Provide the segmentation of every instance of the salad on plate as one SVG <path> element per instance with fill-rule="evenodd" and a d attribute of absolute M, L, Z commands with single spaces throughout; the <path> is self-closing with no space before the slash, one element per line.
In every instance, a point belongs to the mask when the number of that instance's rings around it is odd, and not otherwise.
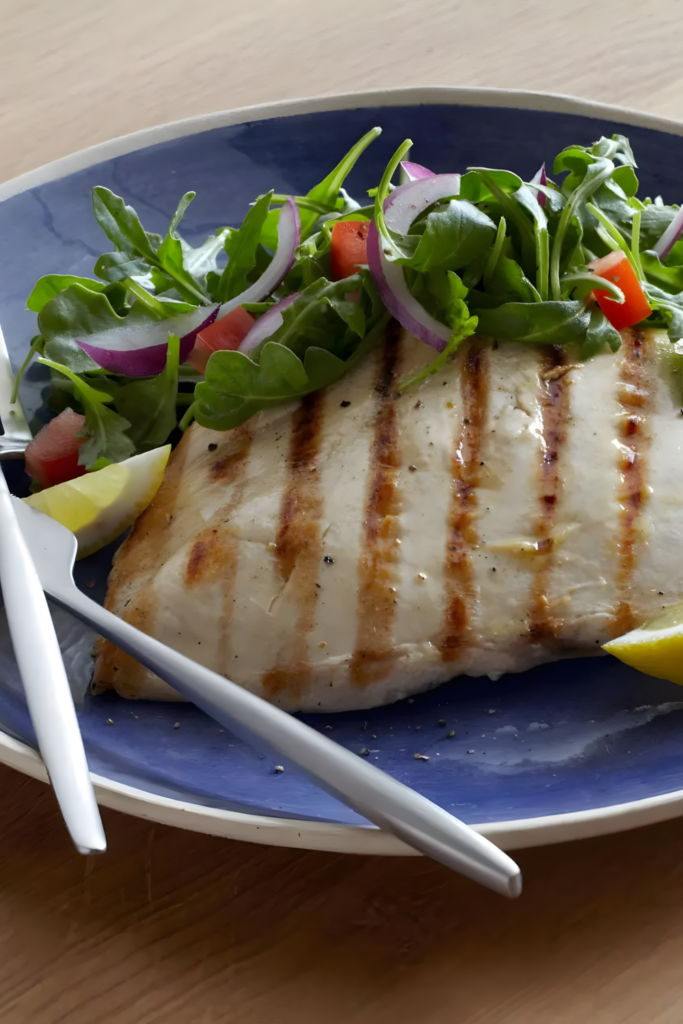
<path fill-rule="evenodd" d="M 412 161 L 410 139 L 399 146 L 370 195 L 351 197 L 344 188 L 347 175 L 381 131 L 373 128 L 323 180 L 301 196 L 270 193 L 256 197 L 239 227 L 220 226 L 196 249 L 182 238 L 181 221 L 195 194 L 182 195 L 164 236 L 147 231 L 126 201 L 104 187 L 93 188 L 93 211 L 111 249 L 96 260 L 92 279 L 55 273 L 39 279 L 27 301 L 39 327 L 16 383 L 34 358 L 50 368 L 52 419 L 29 446 L 26 461 L 41 506 L 77 478 L 176 443 L 163 483 L 116 556 L 108 605 L 130 621 L 255 691 L 292 709 L 329 710 L 385 703 L 463 673 L 497 675 L 563 656 L 590 653 L 683 600 L 683 575 L 669 568 L 683 497 L 671 483 L 672 460 L 679 446 L 683 325 L 683 211 L 659 198 L 639 198 L 636 162 L 627 138 L 619 135 L 567 148 L 526 182 L 511 170 L 474 167 L 438 174 Z M 102 643 L 95 682 L 129 696 L 174 697 L 168 687 Z"/>

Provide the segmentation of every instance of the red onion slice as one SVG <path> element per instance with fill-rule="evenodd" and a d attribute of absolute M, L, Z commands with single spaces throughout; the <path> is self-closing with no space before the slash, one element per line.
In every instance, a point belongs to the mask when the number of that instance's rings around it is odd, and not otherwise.
<path fill-rule="evenodd" d="M 247 354 L 257 347 L 261 342 L 275 333 L 283 323 L 282 311 L 294 302 L 302 293 L 296 292 L 279 302 L 268 310 L 258 319 L 239 345 L 237 351 Z"/>
<path fill-rule="evenodd" d="M 202 329 L 244 303 L 262 301 L 278 287 L 294 263 L 296 249 L 300 242 L 301 228 L 298 208 L 293 198 L 289 196 L 281 211 L 278 224 L 278 246 L 271 262 L 260 278 L 240 294 L 222 305 L 210 309 L 205 306 L 171 319 L 139 326 L 121 326 L 97 335 L 90 335 L 87 341 L 76 339 L 77 344 L 101 367 L 111 372 L 129 376 L 152 376 L 162 372 L 165 366 L 169 333 L 180 335 L 180 363 L 184 362 L 194 346 L 198 334 Z M 252 331 L 266 318 L 267 314 L 257 322 Z"/>
<path fill-rule="evenodd" d="M 184 362 L 193 348 L 197 334 L 216 319 L 219 307 L 210 308 L 203 306 L 173 318 L 149 324 L 130 326 L 125 325 L 94 335 L 88 336 L 88 340 L 75 339 L 77 344 L 101 367 L 110 372 L 127 376 L 154 376 L 162 372 L 166 363 L 169 334 L 180 335 L 180 363 Z"/>
<path fill-rule="evenodd" d="M 674 217 L 657 242 L 653 247 L 653 250 L 662 262 L 668 256 L 671 250 L 678 240 L 683 232 L 683 207 L 676 212 Z"/>
<path fill-rule="evenodd" d="M 434 172 L 420 164 L 409 161 L 403 161 L 400 165 L 406 176 L 409 182 L 435 176 Z"/>
<path fill-rule="evenodd" d="M 243 303 L 261 301 L 271 294 L 281 283 L 295 262 L 295 250 L 300 243 L 301 233 L 301 225 L 298 207 L 291 195 L 282 207 L 278 223 L 278 246 L 271 262 L 261 277 L 242 293 L 220 306 L 217 318 L 219 319 Z"/>
<path fill-rule="evenodd" d="M 451 333 L 449 328 L 431 316 L 411 294 L 406 284 L 403 266 L 388 260 L 383 250 L 374 217 L 369 228 L 367 244 L 368 264 L 386 308 L 401 324 L 415 336 L 440 352 L 444 349 Z M 460 174 L 443 174 L 417 179 L 397 188 L 389 195 L 384 204 L 385 221 L 388 229 L 405 234 L 415 219 L 430 206 L 436 202 L 458 194 L 460 187 Z"/>
<path fill-rule="evenodd" d="M 543 186 L 547 186 L 547 179 L 545 167 L 545 162 L 544 162 L 531 180 L 530 184 L 537 184 Z M 539 204 L 544 207 L 547 201 L 547 196 L 540 190 L 536 190 L 536 197 Z"/>

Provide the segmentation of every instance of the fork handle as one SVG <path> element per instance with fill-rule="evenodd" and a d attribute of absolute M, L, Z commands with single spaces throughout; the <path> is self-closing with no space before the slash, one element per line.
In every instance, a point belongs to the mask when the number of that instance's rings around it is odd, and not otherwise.
<path fill-rule="evenodd" d="M 254 746 L 262 749 L 265 745 L 305 771 L 313 780 L 361 815 L 437 861 L 510 898 L 521 893 L 521 875 L 516 863 L 495 845 L 438 806 L 296 718 L 142 632 L 111 613 L 86 596 L 70 581 L 60 582 L 58 590 L 48 585 L 48 592 L 53 599 L 154 672 L 202 710 Z"/>
<path fill-rule="evenodd" d="M 106 850 L 106 840 L 93 789 L 67 677 L 50 613 L 37 573 L 18 524 L 4 475 L 0 469 L 0 579 L 10 634 L 39 748 L 69 832 L 77 850 L 85 855 Z"/>

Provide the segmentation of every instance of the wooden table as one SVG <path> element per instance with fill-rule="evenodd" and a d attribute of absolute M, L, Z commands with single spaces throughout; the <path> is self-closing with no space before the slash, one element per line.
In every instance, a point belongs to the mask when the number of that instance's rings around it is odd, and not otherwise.
<path fill-rule="evenodd" d="M 47 787 L 0 767 L 0 1019 L 5 1024 L 153 1024 L 210 1024 L 217 1021 L 431 1024 L 678 1024 L 683 1018 L 683 820 L 616 836 L 519 853 L 526 893 L 512 904 L 423 859 L 375 859 L 271 849 L 177 831 L 105 811 L 109 853 L 85 860 L 73 852 Z M 502 86 L 564 92 L 683 119 L 683 68 L 680 29 L 683 5 L 675 0 L 617 0 L 531 3 L 518 0 L 347 0 L 343 5 L 324 0 L 151 0 L 96 4 L 89 0 L 0 0 L 0 180 L 114 135 L 195 114 L 275 99 L 384 86 L 431 84 Z"/>

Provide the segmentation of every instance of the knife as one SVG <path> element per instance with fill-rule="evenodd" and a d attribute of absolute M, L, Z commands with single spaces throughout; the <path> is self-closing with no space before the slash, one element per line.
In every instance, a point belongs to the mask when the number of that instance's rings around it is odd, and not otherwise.
<path fill-rule="evenodd" d="M 68 830 L 78 851 L 83 854 L 106 851 L 106 839 L 93 789 L 68 681 L 49 609 L 36 571 L 17 521 L 7 483 L 0 467 L 0 582 L 13 647 L 38 745 Z M 0 460 L 22 457 L 31 435 L 21 404 L 10 402 L 13 385 L 13 374 L 3 334 L 0 327 L 0 419 L 4 432 L 0 437 Z"/>

